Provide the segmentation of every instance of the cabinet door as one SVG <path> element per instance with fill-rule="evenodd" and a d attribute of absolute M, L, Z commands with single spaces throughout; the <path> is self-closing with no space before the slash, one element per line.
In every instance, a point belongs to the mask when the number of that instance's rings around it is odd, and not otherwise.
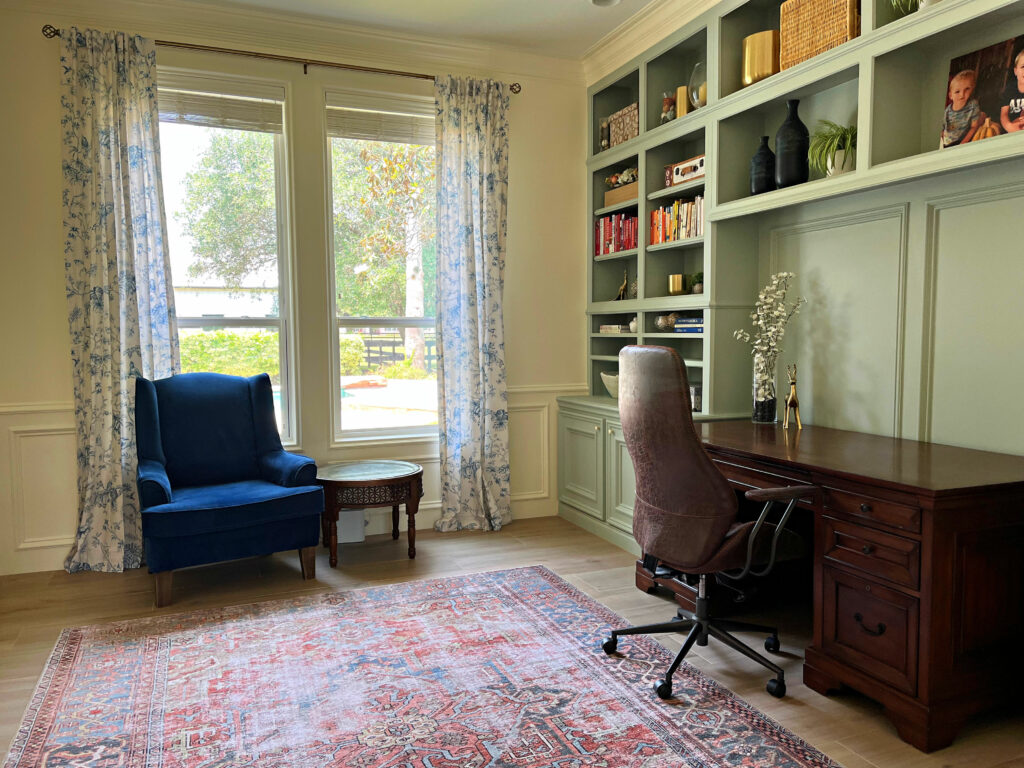
<path fill-rule="evenodd" d="M 631 534 L 635 496 L 635 480 L 634 469 L 625 443 L 621 424 L 615 421 L 606 420 L 605 437 L 605 473 L 606 479 L 605 494 L 607 521 L 613 526 Z"/>
<path fill-rule="evenodd" d="M 559 477 L 559 497 L 561 501 L 600 520 L 604 520 L 604 485 L 602 470 L 604 456 L 603 421 L 599 418 L 561 412 L 558 417 Z"/>

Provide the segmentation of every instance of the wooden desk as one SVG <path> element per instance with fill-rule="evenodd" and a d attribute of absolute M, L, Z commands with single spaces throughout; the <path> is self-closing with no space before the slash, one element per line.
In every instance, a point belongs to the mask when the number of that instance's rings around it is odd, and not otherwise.
<path fill-rule="evenodd" d="M 882 703 L 902 739 L 927 752 L 949 745 L 966 718 L 1024 693 L 1020 648 L 1024 625 L 1024 457 L 958 448 L 817 427 L 783 430 L 780 425 L 756 425 L 746 421 L 698 423 L 697 429 L 711 458 L 735 487 L 743 489 L 810 483 L 823 488 L 822 500 L 815 510 L 813 644 L 805 650 L 804 683 L 822 694 L 846 685 Z M 638 586 L 650 577 L 638 570 Z"/>

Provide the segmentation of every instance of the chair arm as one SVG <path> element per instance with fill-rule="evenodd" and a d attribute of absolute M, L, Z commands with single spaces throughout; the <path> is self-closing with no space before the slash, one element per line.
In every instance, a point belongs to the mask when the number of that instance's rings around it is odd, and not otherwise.
<path fill-rule="evenodd" d="M 149 459 L 140 459 L 138 463 L 137 478 L 140 497 L 140 507 L 144 509 L 162 504 L 169 503 L 172 499 L 172 491 L 165 467 L 157 461 Z"/>
<path fill-rule="evenodd" d="M 291 454 L 283 450 L 264 453 L 260 458 L 260 469 L 262 477 L 266 480 L 285 487 L 294 487 L 315 484 L 317 470 L 317 466 L 313 460 L 308 457 L 296 454 Z"/>
<path fill-rule="evenodd" d="M 723 571 L 720 575 L 732 580 L 738 581 L 750 574 L 759 577 L 767 575 L 774 567 L 778 542 L 780 536 L 796 504 L 805 496 L 817 497 L 821 490 L 816 486 L 808 485 L 766 489 L 753 489 L 745 493 L 745 498 L 756 502 L 764 501 L 765 505 L 748 537 L 747 556 L 744 567 L 738 572 L 728 573 Z M 753 570 L 756 541 L 762 527 L 766 524 L 769 513 L 775 502 L 787 502 L 784 510 L 775 526 L 771 541 L 768 564 L 760 570 Z"/>
<path fill-rule="evenodd" d="M 815 497 L 819 492 L 818 486 L 810 485 L 800 485 L 775 488 L 757 489 L 748 490 L 745 494 L 745 498 L 751 501 L 759 502 L 780 501 L 788 501 L 808 496 Z"/>

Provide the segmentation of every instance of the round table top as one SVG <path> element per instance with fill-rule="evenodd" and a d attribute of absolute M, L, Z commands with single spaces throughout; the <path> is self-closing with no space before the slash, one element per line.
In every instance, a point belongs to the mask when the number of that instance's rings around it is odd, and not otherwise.
<path fill-rule="evenodd" d="M 410 477 L 422 472 L 422 466 L 411 462 L 392 460 L 361 460 L 337 463 L 318 468 L 317 479 L 321 481 L 354 483 L 367 482 L 373 482 Z"/>

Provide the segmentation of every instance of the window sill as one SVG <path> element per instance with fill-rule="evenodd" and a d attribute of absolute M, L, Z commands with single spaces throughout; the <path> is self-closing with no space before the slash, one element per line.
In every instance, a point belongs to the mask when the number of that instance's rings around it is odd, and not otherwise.
<path fill-rule="evenodd" d="M 400 445 L 430 443 L 438 443 L 439 435 L 437 431 L 414 433 L 374 434 L 370 433 L 356 434 L 339 438 L 335 437 L 331 444 L 331 448 L 347 448 L 359 446 L 388 445 Z"/>

